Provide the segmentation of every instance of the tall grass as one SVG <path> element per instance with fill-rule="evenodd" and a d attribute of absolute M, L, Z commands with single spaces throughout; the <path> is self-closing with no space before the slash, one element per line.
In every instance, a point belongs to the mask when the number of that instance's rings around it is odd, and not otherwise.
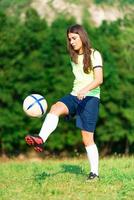
<path fill-rule="evenodd" d="M 101 159 L 100 164 L 100 174 L 101 178 L 100 181 L 92 182 L 85 182 L 88 172 L 89 174 L 89 167 L 86 158 L 64 159 L 60 160 L 56 159 L 48 159 L 40 161 L 28 160 L 22 162 L 13 160 L 5 163 L 1 163 L 0 168 L 0 199 L 3 200 L 53 200 L 120 200 L 132 200 L 134 195 L 134 172 L 133 168 L 134 164 L 134 157 L 124 158 L 113 158 Z"/>

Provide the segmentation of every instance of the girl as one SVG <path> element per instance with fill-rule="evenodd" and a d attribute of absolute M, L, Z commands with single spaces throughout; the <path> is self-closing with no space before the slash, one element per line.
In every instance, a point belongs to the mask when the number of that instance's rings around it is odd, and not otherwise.
<path fill-rule="evenodd" d="M 102 59 L 100 53 L 92 48 L 86 32 L 81 25 L 76 24 L 72 26 L 67 29 L 67 45 L 71 60 L 72 70 L 75 77 L 72 92 L 68 95 L 62 98 L 56 103 L 52 106 L 49 112 L 46 117 L 42 127 L 38 136 L 26 135 L 25 140 L 28 145 L 32 145 L 37 152 L 43 152 L 43 144 L 47 139 L 50 134 L 56 129 L 59 120 L 59 116 L 63 115 L 67 115 L 72 116 L 76 115 L 76 127 L 80 128 L 83 140 L 84 145 L 87 152 L 87 156 L 90 164 L 91 172 L 89 173 L 88 180 L 99 179 L 98 168 L 99 158 L 98 151 L 97 147 L 94 141 L 94 133 L 98 116 L 100 96 L 100 86 L 103 82 Z"/>

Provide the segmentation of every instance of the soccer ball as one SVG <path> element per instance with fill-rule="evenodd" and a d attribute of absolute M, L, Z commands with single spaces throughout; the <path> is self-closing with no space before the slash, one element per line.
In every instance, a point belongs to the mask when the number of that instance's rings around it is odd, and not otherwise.
<path fill-rule="evenodd" d="M 23 109 L 26 114 L 31 117 L 41 117 L 46 113 L 47 109 L 47 102 L 44 97 L 39 94 L 32 94 L 28 96 L 24 99 L 23 104 Z"/>

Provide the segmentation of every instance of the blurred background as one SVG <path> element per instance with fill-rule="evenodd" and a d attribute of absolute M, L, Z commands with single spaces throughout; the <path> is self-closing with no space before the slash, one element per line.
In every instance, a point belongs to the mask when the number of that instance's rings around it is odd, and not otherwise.
<path fill-rule="evenodd" d="M 134 0 L 0 0 L 0 156 L 17 156 L 21 154 L 27 154 L 30 148 L 25 144 L 24 137 L 28 134 L 38 134 L 44 119 L 32 118 L 25 115 L 22 108 L 23 101 L 25 97 L 32 93 L 38 93 L 44 96 L 48 103 L 49 107 L 60 98 L 70 92 L 72 88 L 73 78 L 70 62 L 66 47 L 66 31 L 67 27 L 75 23 L 79 23 L 83 25 L 87 31 L 93 47 L 99 50 L 102 54 L 104 62 L 104 82 L 101 88 L 101 99 L 100 114 L 95 135 L 95 139 L 102 156 L 117 154 L 125 154 L 130 155 L 134 153 L 134 91 L 133 87 L 134 81 L 134 71 L 133 56 L 134 48 L 133 44 L 134 32 L 134 19 L 133 15 L 134 9 Z M 82 143 L 80 132 L 75 126 L 75 119 L 69 122 L 65 122 L 65 120 L 61 118 L 59 125 L 55 132 L 51 135 L 45 145 L 46 153 L 64 154 L 72 156 L 82 154 L 85 150 Z"/>

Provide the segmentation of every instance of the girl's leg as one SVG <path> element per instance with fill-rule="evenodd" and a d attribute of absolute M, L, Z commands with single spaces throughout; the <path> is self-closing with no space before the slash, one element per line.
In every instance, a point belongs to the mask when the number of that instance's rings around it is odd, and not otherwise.
<path fill-rule="evenodd" d="M 55 130 L 58 124 L 60 114 L 61 115 L 65 115 L 69 113 L 69 111 L 67 107 L 64 103 L 60 102 L 58 102 L 52 106 L 49 113 L 47 115 L 45 119 L 39 134 L 39 136 L 37 136 L 27 135 L 25 138 L 26 143 L 31 146 L 33 146 L 36 151 L 38 152 L 42 152 L 43 150 L 43 144 L 47 139 L 51 133 Z"/>
<path fill-rule="evenodd" d="M 81 130 L 83 142 L 84 144 L 87 152 L 87 156 L 90 164 L 91 171 L 91 175 L 94 174 L 92 175 L 97 175 L 98 177 L 98 173 L 99 157 L 98 150 L 96 144 L 94 142 L 94 133 L 92 132 L 90 132 L 82 130 L 82 132 Z M 91 177 L 91 179 L 93 178 L 95 177 Z"/>
<path fill-rule="evenodd" d="M 56 128 L 58 124 L 60 114 L 61 115 L 67 115 L 69 113 L 68 109 L 65 104 L 61 102 L 58 102 L 52 106 L 49 113 L 47 115 L 40 131 L 39 135 L 43 140 L 43 142 L 45 142 L 49 136 Z"/>

